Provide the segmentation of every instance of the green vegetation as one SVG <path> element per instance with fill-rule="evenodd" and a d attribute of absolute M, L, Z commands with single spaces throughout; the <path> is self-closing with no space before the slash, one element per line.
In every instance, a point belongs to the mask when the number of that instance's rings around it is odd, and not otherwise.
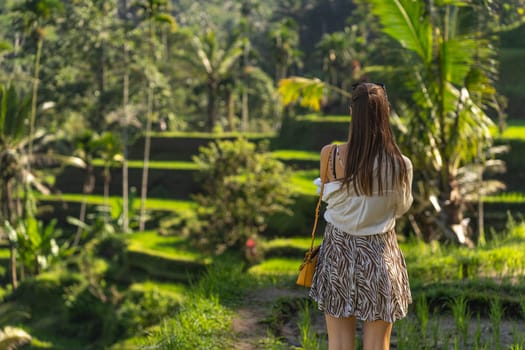
<path fill-rule="evenodd" d="M 197 170 L 196 164 L 192 162 L 176 161 L 150 161 L 148 166 L 152 169 L 180 170 Z M 129 168 L 143 168 L 143 161 L 130 161 L 127 163 Z M 104 161 L 100 159 L 93 160 L 93 165 L 100 166 L 104 165 Z M 121 165 L 114 164 L 114 167 L 121 167 Z"/>
<path fill-rule="evenodd" d="M 275 158 L 283 160 L 304 160 L 315 161 L 319 162 L 320 157 L 318 152 L 307 151 L 291 150 L 277 150 L 272 152 L 272 154 Z"/>
<path fill-rule="evenodd" d="M 196 205 L 194 202 L 187 200 L 169 200 L 150 198 L 147 202 L 146 207 L 151 210 L 185 212 L 190 212 L 194 210 Z M 86 196 L 79 194 L 62 194 L 58 195 L 42 195 L 38 197 L 39 199 L 49 201 L 81 202 L 85 199 L 88 204 L 96 205 L 100 205 L 104 204 L 104 198 L 101 196 L 92 195 Z M 120 197 L 111 197 L 109 202 L 115 212 L 120 202 Z M 134 203 L 136 209 L 138 207 L 139 203 Z"/>
<path fill-rule="evenodd" d="M 206 255 L 191 246 L 187 240 L 181 237 L 173 236 L 162 237 L 155 232 L 138 232 L 130 235 L 128 240 L 129 244 L 128 249 L 133 252 L 139 252 L 146 253 L 161 257 L 168 259 L 172 259 L 188 261 L 206 261 Z"/>
<path fill-rule="evenodd" d="M 18 344 L 33 338 L 23 349 L 228 349 L 246 346 L 267 349 L 326 349 L 326 336 L 321 315 L 294 282 L 300 262 L 309 243 L 317 190 L 312 181 L 318 176 L 319 150 L 323 145 L 348 139 L 351 83 L 362 80 L 386 82 L 392 106 L 395 131 L 403 151 L 412 157 L 416 176 L 414 218 L 424 228 L 430 228 L 428 197 L 433 194 L 444 207 L 451 203 L 450 189 L 465 193 L 472 186 L 484 192 L 486 236 L 473 250 L 457 246 L 446 240 L 427 242 L 413 236 L 411 226 L 401 221 L 399 238 L 406 257 L 415 301 L 407 319 L 396 324 L 393 340 L 397 349 L 523 349 L 525 232 L 521 217 L 525 195 L 522 186 L 525 122 L 521 119 L 525 100 L 522 69 L 524 8 L 522 0 L 505 0 L 497 4 L 437 2 L 358 0 L 253 1 L 225 1 L 9 0 L 0 3 L 0 348 L 5 347 L 8 332 L 19 332 Z M 483 182 L 481 187 L 468 166 L 491 159 L 491 137 L 497 145 L 511 145 L 510 153 L 502 155 L 509 171 L 505 174 L 484 173 L 484 179 L 505 181 L 508 190 L 494 195 Z M 508 97 L 508 126 L 501 135 L 485 116 L 497 117 L 506 101 L 498 92 Z M 471 219 L 468 232 L 478 233 L 475 204 L 459 202 Z M 302 94 L 276 94 L 288 83 L 296 84 Z M 459 171 L 464 172 L 460 188 L 453 188 Z M 285 101 L 299 99 L 299 106 L 282 106 Z M 292 78 L 298 72 L 317 79 Z M 308 91 L 323 97 L 309 101 Z M 323 112 L 305 112 L 312 105 Z"/>
<path fill-rule="evenodd" d="M 193 197 L 200 207 L 197 213 L 199 223 L 189 228 L 195 244 L 210 252 L 220 254 L 229 249 L 243 249 L 248 240 L 257 240 L 258 235 L 266 228 L 269 216 L 289 212 L 288 206 L 293 202 L 290 193 L 290 186 L 284 179 L 289 178 L 289 171 L 282 163 L 276 160 L 263 149 L 258 149 L 255 144 L 240 139 L 236 141 L 219 141 L 215 144 L 211 144 L 208 148 L 201 148 L 199 155 L 194 158 L 199 167 L 198 179 L 202 182 L 203 193 Z M 247 257 L 251 255 L 248 248 Z"/>
<path fill-rule="evenodd" d="M 335 123 L 340 123 L 344 124 L 340 127 L 343 127 L 350 122 L 350 116 L 342 115 L 322 115 L 310 114 L 308 115 L 304 115 L 297 118 L 298 121 L 305 121 L 315 123 L 324 123 L 328 122 Z"/>
<path fill-rule="evenodd" d="M 525 140 L 525 121 L 521 120 L 515 120 L 515 119 L 509 121 L 507 126 L 501 135 L 498 135 L 498 137 L 503 139 L 510 140 L 521 140 L 521 141 Z"/>

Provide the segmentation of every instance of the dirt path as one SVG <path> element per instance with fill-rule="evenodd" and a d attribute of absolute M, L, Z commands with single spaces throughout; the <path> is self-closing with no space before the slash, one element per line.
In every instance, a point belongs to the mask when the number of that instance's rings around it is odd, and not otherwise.
<path fill-rule="evenodd" d="M 237 341 L 235 345 L 235 349 L 240 350 L 248 350 L 261 349 L 260 340 L 266 338 L 268 334 L 268 326 L 265 322 L 271 315 L 272 309 L 275 304 L 280 298 L 295 297 L 306 297 L 306 290 L 299 290 L 272 287 L 268 288 L 260 289 L 251 292 L 245 297 L 240 308 L 237 309 L 233 322 L 233 329 L 236 335 Z M 291 337 L 295 336 L 294 331 L 283 329 L 285 333 L 290 332 Z"/>

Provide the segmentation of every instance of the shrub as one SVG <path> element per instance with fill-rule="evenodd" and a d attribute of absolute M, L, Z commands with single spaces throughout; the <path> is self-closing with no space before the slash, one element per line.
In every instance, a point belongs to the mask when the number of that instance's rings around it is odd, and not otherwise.
<path fill-rule="evenodd" d="M 17 289 L 12 294 L 7 296 L 7 300 L 14 300 L 20 305 L 27 308 L 31 315 L 36 318 L 45 315 L 51 314 L 58 315 L 64 311 L 63 298 L 65 291 L 73 285 L 81 284 L 81 277 L 77 274 L 50 274 L 46 273 L 39 276 L 27 278 L 21 282 Z"/>
<path fill-rule="evenodd" d="M 142 291 L 132 290 L 127 293 L 124 301 L 117 312 L 119 323 L 123 333 L 129 336 L 143 330 L 147 327 L 158 323 L 176 309 L 177 304 L 174 299 L 168 297 L 160 292 L 157 288 Z"/>
<path fill-rule="evenodd" d="M 264 230 L 269 216 L 276 213 L 289 211 L 287 207 L 292 203 L 291 195 L 292 191 L 289 182 L 289 171 L 284 164 L 273 158 L 270 153 L 266 152 L 266 146 L 263 142 L 258 146 L 241 138 L 235 141 L 217 141 L 204 148 L 200 148 L 200 154 L 193 159 L 199 166 L 198 181 L 202 182 L 203 193 L 194 196 L 195 201 L 199 204 L 197 224 L 190 228 L 193 237 L 201 247 L 220 253 L 231 247 L 242 248 L 247 239 L 255 236 Z"/>
<path fill-rule="evenodd" d="M 117 292 L 113 289 L 113 293 L 108 293 L 110 290 L 104 290 L 104 295 L 94 291 L 88 286 L 76 293 L 67 296 L 66 304 L 68 309 L 67 316 L 67 322 L 62 325 L 62 332 L 71 336 L 101 343 L 110 343 L 116 339 L 118 334 L 118 326 L 116 312 L 116 307 L 119 297 L 116 297 Z"/>
<path fill-rule="evenodd" d="M 115 263 L 122 263 L 125 259 L 128 244 L 126 240 L 126 236 L 119 234 L 109 234 L 98 241 L 95 246 L 96 255 L 97 255 Z"/>

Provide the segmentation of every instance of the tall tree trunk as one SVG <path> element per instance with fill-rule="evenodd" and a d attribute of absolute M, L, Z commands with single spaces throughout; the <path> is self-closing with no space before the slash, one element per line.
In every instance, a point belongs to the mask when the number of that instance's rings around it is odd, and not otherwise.
<path fill-rule="evenodd" d="M 141 200 L 140 209 L 139 230 L 143 231 L 145 228 L 146 215 L 145 206 L 147 198 L 149 166 L 151 142 L 152 115 L 153 111 L 153 86 L 152 82 L 148 80 L 147 110 L 147 116 L 145 138 L 144 156 L 142 181 L 141 186 Z M 150 19 L 149 35 L 150 43 L 150 51 L 152 59 L 152 64 L 154 64 L 155 60 L 153 37 L 154 30 L 153 19 Z"/>
<path fill-rule="evenodd" d="M 246 42 L 243 50 L 243 75 L 242 98 L 242 107 L 241 114 L 242 125 L 241 129 L 243 133 L 247 132 L 248 128 L 249 113 L 248 108 L 248 101 L 246 67 L 247 67 L 249 48 Z"/>
<path fill-rule="evenodd" d="M 98 71 L 99 69 L 98 86 L 99 91 L 98 102 L 98 120 L 103 122 L 104 118 L 104 104 L 106 80 L 106 73 L 105 56 L 106 52 L 105 47 L 105 40 L 102 40 L 100 48 L 99 64 Z"/>
<path fill-rule="evenodd" d="M 37 104 L 37 97 L 39 80 L 40 60 L 43 43 L 43 38 L 39 37 L 37 43 L 37 47 L 35 59 L 34 70 L 33 85 L 32 94 L 31 115 L 30 122 L 29 135 L 28 148 L 29 168 L 31 162 L 33 151 L 33 140 L 35 129 L 36 114 Z"/>
<path fill-rule="evenodd" d="M 483 197 L 482 193 L 484 165 L 485 165 L 486 161 L 485 157 L 483 155 L 482 148 L 478 147 L 479 170 L 478 171 L 478 194 L 477 192 L 478 200 L 478 231 L 476 239 L 476 243 L 481 246 L 486 243 L 485 238 L 484 216 L 484 212 Z"/>
<path fill-rule="evenodd" d="M 129 207 L 128 162 L 128 151 L 127 147 L 128 139 L 128 120 L 129 86 L 129 62 L 128 33 L 128 0 L 122 0 L 123 5 L 125 33 L 124 38 L 124 64 L 125 68 L 123 80 L 123 114 L 124 122 L 121 123 L 122 127 L 123 156 L 122 165 L 122 200 L 123 204 L 122 221 L 122 229 L 126 234 L 129 230 Z"/>

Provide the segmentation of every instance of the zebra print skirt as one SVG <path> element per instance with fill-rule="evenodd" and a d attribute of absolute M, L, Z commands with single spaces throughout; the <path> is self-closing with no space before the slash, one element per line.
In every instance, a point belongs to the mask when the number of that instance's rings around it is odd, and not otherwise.
<path fill-rule="evenodd" d="M 311 288 L 309 293 L 310 297 L 318 303 L 318 309 L 334 317 L 341 318 L 353 316 L 360 320 L 367 321 L 383 320 L 387 322 L 394 322 L 406 316 L 408 310 L 408 306 L 412 301 L 405 260 L 398 246 L 395 231 L 367 236 L 359 236 L 351 235 L 341 231 L 328 223 L 325 230 L 324 237 L 319 253 L 318 261 Z"/>

